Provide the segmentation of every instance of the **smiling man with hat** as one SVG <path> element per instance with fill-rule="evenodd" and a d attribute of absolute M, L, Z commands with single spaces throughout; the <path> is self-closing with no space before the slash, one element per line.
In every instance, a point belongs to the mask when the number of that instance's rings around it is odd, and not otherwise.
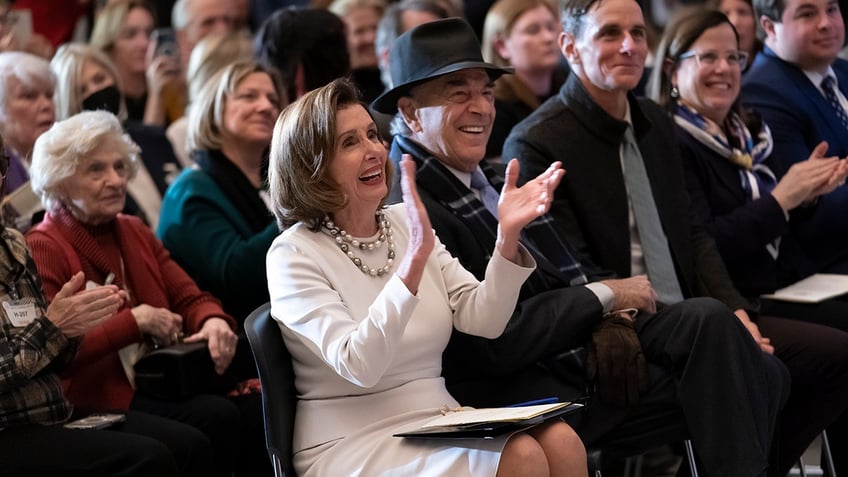
<path fill-rule="evenodd" d="M 717 415 L 714 406 L 681 406 L 685 398 L 721 394 L 723 402 L 735 402 L 740 409 L 750 409 L 751 400 L 783 382 L 761 383 L 769 377 L 758 375 L 760 368 L 752 364 L 760 351 L 735 325 L 732 313 L 717 301 L 696 300 L 656 310 L 657 296 L 645 275 L 615 280 L 601 274 L 562 239 L 548 214 L 528 224 L 521 238 L 536 260 L 537 268 L 523 286 L 519 302 L 504 333 L 497 340 L 485 340 L 454 331 L 443 357 L 443 372 L 450 392 L 462 402 L 476 406 L 496 406 L 548 396 L 570 401 L 590 392 L 592 400 L 573 426 L 587 446 L 624 448 L 634 452 L 691 436 L 702 459 L 737 454 L 736 446 L 758 457 L 769 448 L 761 445 L 759 432 L 768 431 L 769 422 L 756 422 L 760 414 L 735 423 Z M 417 163 L 417 189 L 440 241 L 470 271 L 483 280 L 486 264 L 495 248 L 498 192 L 503 183 L 503 166 L 482 161 L 495 116 L 493 82 L 508 71 L 483 61 L 476 35 L 462 19 L 449 19 L 424 24 L 400 36 L 391 52 L 391 71 L 396 85 L 374 101 L 374 110 L 395 115 L 390 157 L 396 165 L 406 153 Z M 642 309 L 638 326 L 630 314 L 615 310 Z M 583 363 L 587 354 L 593 381 L 586 382 Z M 399 187 L 394 187 L 390 201 L 399 202 Z M 743 471 L 708 475 L 756 475 Z M 518 167 L 511 165 L 509 173 L 518 174 Z"/>

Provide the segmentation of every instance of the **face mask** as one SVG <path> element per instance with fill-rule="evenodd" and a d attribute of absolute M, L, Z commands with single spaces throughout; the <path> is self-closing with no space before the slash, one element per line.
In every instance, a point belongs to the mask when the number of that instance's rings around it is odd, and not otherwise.
<path fill-rule="evenodd" d="M 83 110 L 105 110 L 117 115 L 120 109 L 121 93 L 115 85 L 111 85 L 106 87 L 91 94 L 82 101 L 82 106 Z"/>

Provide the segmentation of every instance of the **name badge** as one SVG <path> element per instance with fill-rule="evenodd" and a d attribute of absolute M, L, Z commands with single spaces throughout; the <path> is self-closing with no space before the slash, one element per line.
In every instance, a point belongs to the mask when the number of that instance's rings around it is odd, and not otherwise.
<path fill-rule="evenodd" d="M 28 325 L 38 317 L 34 303 L 23 303 L 19 301 L 3 301 L 2 304 L 7 316 L 15 327 L 23 327 Z"/>

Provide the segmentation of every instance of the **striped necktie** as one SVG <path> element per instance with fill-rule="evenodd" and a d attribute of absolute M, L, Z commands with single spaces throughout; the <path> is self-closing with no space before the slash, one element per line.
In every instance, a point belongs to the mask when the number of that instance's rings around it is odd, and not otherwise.
<path fill-rule="evenodd" d="M 831 76 L 827 76 L 822 80 L 821 87 L 828 101 L 835 111 L 845 129 L 848 130 L 848 115 L 840 102 L 840 101 L 836 92 L 835 83 L 835 78 Z"/>

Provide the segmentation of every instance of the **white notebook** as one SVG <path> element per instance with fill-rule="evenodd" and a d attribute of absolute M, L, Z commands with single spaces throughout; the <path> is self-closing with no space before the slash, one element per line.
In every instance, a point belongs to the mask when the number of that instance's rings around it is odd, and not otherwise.
<path fill-rule="evenodd" d="M 802 303 L 816 303 L 848 293 L 848 275 L 834 274 L 815 274 L 809 277 L 784 288 L 778 290 L 771 294 L 762 295 L 762 298 L 767 298 L 777 300 Z"/>

